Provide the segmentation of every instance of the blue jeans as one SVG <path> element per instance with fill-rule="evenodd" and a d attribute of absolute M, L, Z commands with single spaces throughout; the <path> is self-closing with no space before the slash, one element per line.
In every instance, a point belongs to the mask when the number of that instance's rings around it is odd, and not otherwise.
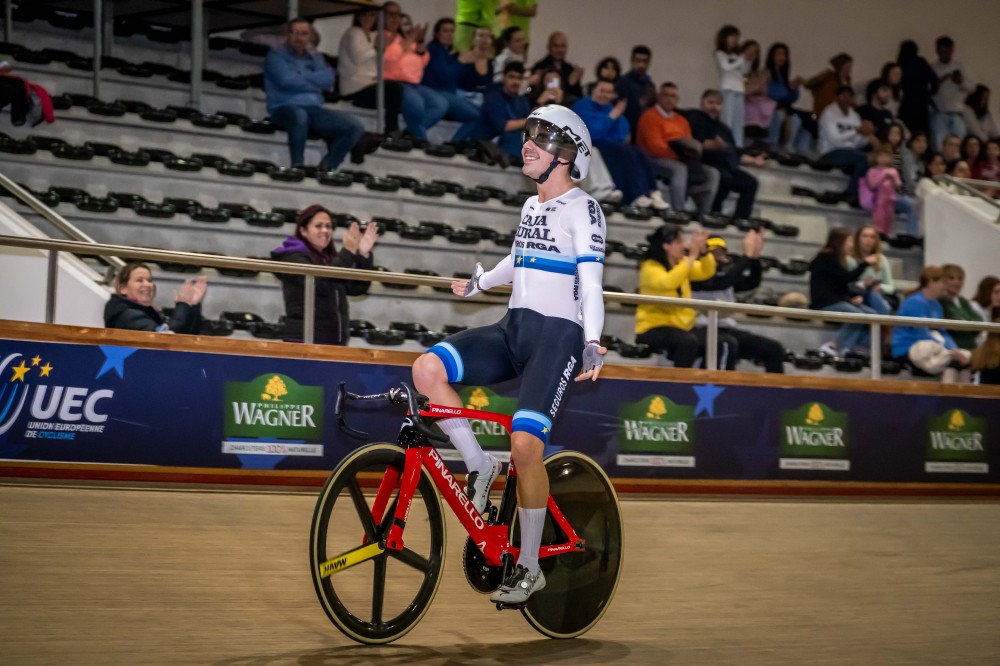
<path fill-rule="evenodd" d="M 864 305 L 872 309 L 877 314 L 884 315 L 888 315 L 892 313 L 892 308 L 883 296 L 881 292 L 872 289 L 868 289 L 864 296 Z"/>
<path fill-rule="evenodd" d="M 811 137 L 802 127 L 802 121 L 798 114 L 794 113 L 790 114 L 782 108 L 776 108 L 769 130 L 768 143 L 775 149 L 780 148 L 787 152 L 805 155 L 809 154 L 811 150 Z M 781 140 L 781 131 L 787 117 L 788 123 L 788 134 L 787 139 L 782 145 Z"/>
<path fill-rule="evenodd" d="M 837 334 L 837 350 L 851 350 L 858 347 L 867 349 L 870 344 L 870 327 L 865 324 L 843 324 Z M 822 308 L 823 311 L 863 314 L 878 314 L 873 308 L 865 305 L 856 306 L 846 301 L 842 301 Z"/>
<path fill-rule="evenodd" d="M 445 117 L 450 120 L 461 122 L 462 124 L 452 137 L 452 141 L 457 143 L 468 139 L 477 125 L 480 115 L 480 111 L 462 92 L 447 92 L 438 90 L 437 93 L 446 100 L 448 107 Z"/>
<path fill-rule="evenodd" d="M 908 195 L 897 195 L 894 206 L 895 212 L 906 216 L 906 234 L 916 237 L 920 237 L 919 214 L 919 203 L 915 197 Z"/>
<path fill-rule="evenodd" d="M 350 114 L 317 106 L 302 107 L 298 106 L 284 106 L 273 110 L 270 114 L 271 121 L 286 131 L 292 166 L 304 165 L 304 151 L 309 132 L 313 131 L 326 141 L 328 150 L 322 161 L 324 167 L 331 170 L 337 168 L 364 132 L 364 127 L 361 120 Z"/>
<path fill-rule="evenodd" d="M 949 112 L 938 112 L 933 114 L 931 121 L 931 129 L 934 146 L 935 151 L 940 152 L 942 148 L 943 142 L 947 136 L 954 135 L 960 138 L 964 138 L 967 130 L 963 116 L 959 113 Z"/>
<path fill-rule="evenodd" d="M 819 162 L 835 167 L 848 167 L 852 169 L 849 179 L 847 191 L 850 197 L 857 198 L 859 180 L 868 171 L 868 162 L 867 153 L 860 149 L 834 149 L 824 154 L 819 158 Z"/>
<path fill-rule="evenodd" d="M 402 112 L 407 129 L 414 138 L 421 139 L 426 139 L 428 129 L 438 123 L 445 115 L 449 108 L 448 101 L 439 93 L 428 87 L 404 82 L 403 89 Z"/>
<path fill-rule="evenodd" d="M 731 90 L 722 90 L 723 102 L 720 120 L 727 125 L 728 125 L 733 134 L 735 146 L 742 149 L 744 142 L 745 108 L 745 100 L 744 93 Z"/>

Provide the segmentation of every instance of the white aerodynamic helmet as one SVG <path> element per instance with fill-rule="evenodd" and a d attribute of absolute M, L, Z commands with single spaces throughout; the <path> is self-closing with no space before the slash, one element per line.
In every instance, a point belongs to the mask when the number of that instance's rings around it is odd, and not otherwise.
<path fill-rule="evenodd" d="M 544 182 L 553 169 L 559 164 L 558 159 L 571 163 L 570 174 L 574 180 L 584 180 L 588 174 L 591 157 L 591 139 L 589 131 L 582 119 L 573 111 L 561 105 L 550 104 L 536 109 L 528 116 L 522 135 L 522 143 L 531 140 L 540 148 L 555 157 L 550 167 L 537 181 Z"/>

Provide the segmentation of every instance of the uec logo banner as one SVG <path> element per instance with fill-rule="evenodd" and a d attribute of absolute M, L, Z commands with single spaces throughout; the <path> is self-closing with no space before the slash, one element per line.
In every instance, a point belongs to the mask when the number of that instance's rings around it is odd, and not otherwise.
<path fill-rule="evenodd" d="M 76 440 L 79 435 L 104 435 L 109 412 L 115 396 L 115 390 L 95 386 L 91 383 L 80 385 L 63 383 L 59 364 L 39 354 L 29 357 L 19 352 L 6 353 L 0 360 L 0 437 L 11 431 L 26 440 L 40 439 L 69 441 Z"/>

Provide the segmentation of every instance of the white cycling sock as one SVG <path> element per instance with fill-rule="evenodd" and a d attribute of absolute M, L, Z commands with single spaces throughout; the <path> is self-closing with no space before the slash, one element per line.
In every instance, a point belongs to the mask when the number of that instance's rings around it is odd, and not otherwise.
<path fill-rule="evenodd" d="M 530 573 L 537 574 L 540 570 L 538 557 L 547 509 L 543 508 L 527 509 L 518 507 L 518 519 L 520 523 L 520 548 L 517 563 L 526 568 Z"/>
<path fill-rule="evenodd" d="M 491 470 L 492 460 L 483 450 L 476 439 L 467 419 L 442 419 L 437 424 L 449 438 L 461 456 L 469 472 L 475 471 L 485 475 Z"/>

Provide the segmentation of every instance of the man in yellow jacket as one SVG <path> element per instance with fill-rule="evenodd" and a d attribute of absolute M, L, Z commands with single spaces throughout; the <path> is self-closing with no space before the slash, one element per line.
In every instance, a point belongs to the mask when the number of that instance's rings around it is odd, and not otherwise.
<path fill-rule="evenodd" d="M 691 299 L 691 281 L 707 280 L 715 274 L 717 263 L 707 247 L 708 232 L 702 230 L 692 232 L 686 244 L 682 229 L 678 225 L 665 224 L 648 237 L 649 248 L 640 266 L 639 294 Z M 705 329 L 692 330 L 696 321 L 696 311 L 691 308 L 661 305 L 639 305 L 636 317 L 636 341 L 650 346 L 654 352 L 665 353 L 674 363 L 675 367 L 692 367 L 699 358 L 704 356 L 706 342 Z M 719 334 L 719 368 L 732 369 L 736 364 L 735 341 Z"/>

